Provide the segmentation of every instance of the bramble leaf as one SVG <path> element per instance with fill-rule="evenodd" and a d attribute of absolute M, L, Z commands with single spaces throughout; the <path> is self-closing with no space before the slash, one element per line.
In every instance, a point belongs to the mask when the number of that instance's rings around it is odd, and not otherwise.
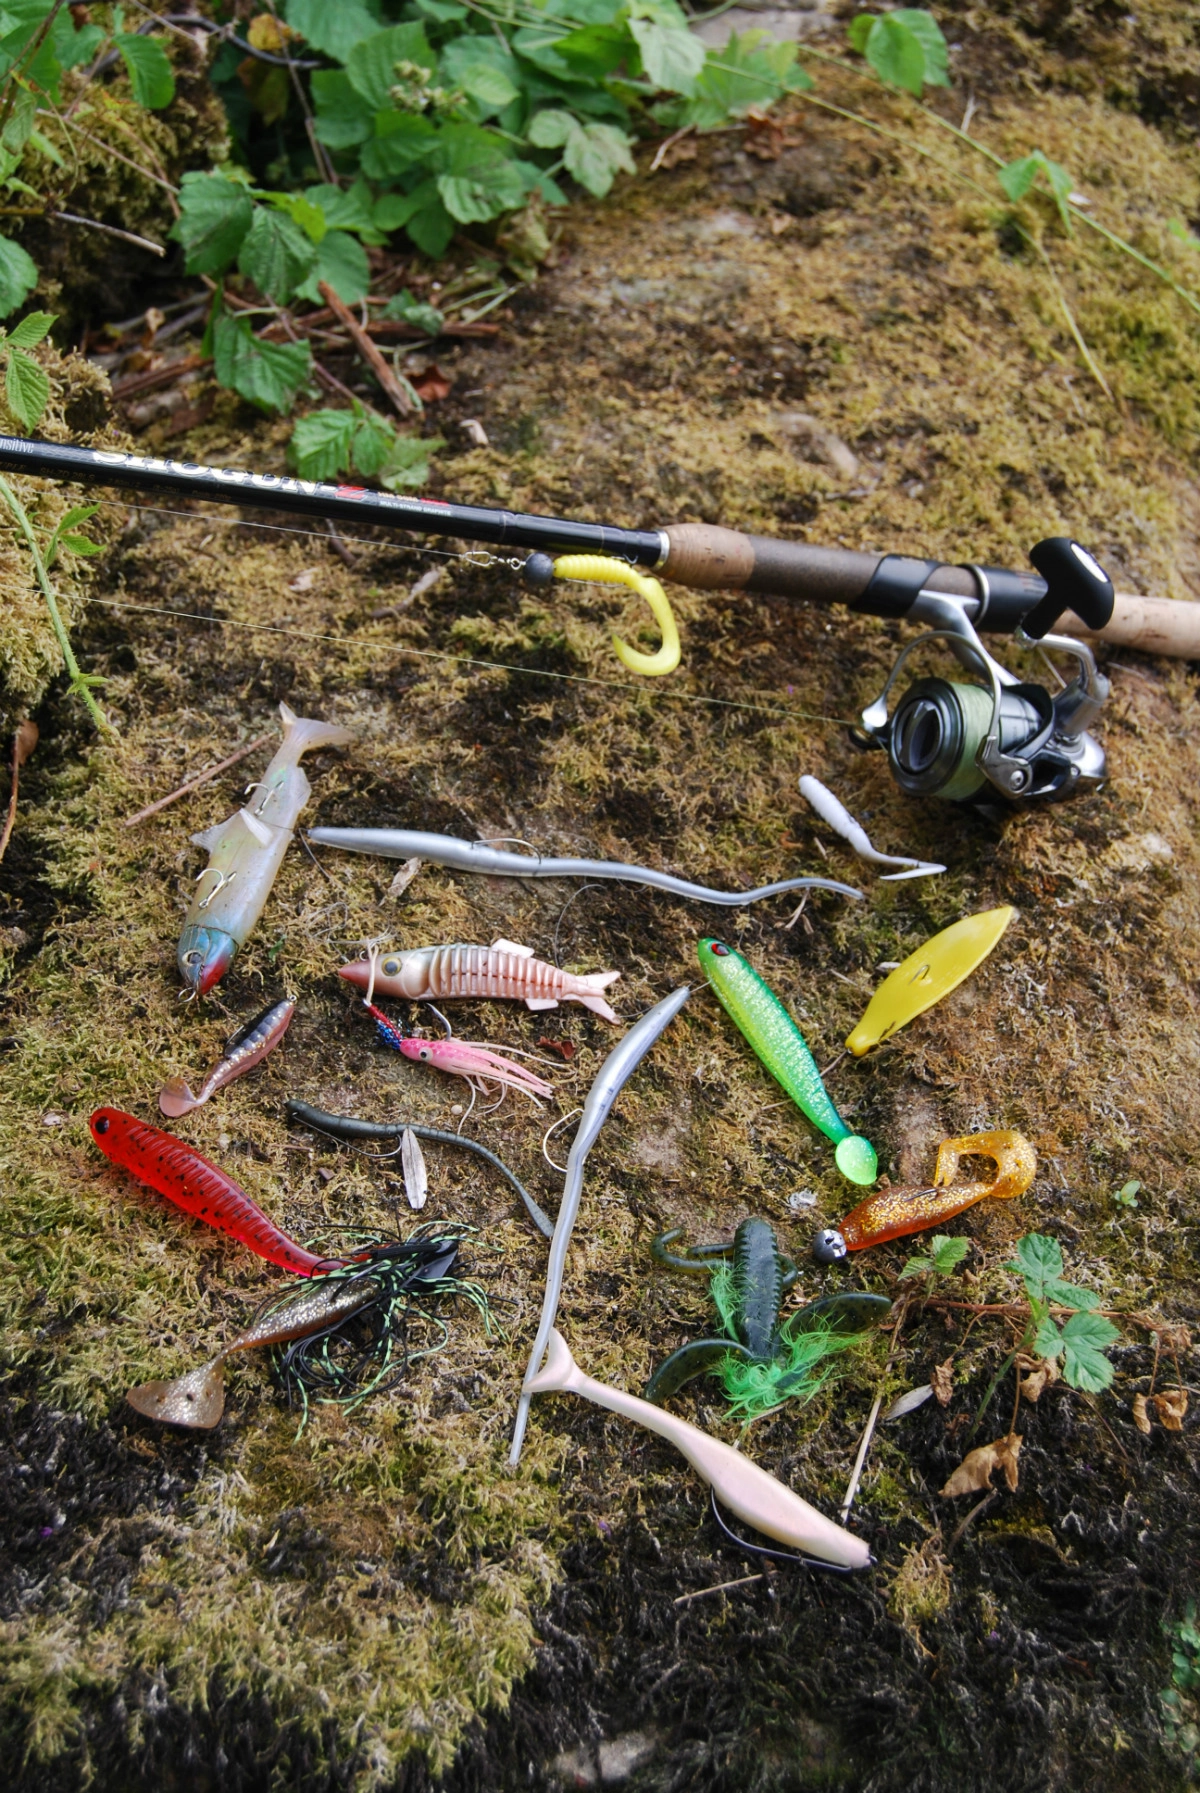
<path fill-rule="evenodd" d="M 378 32 L 378 19 L 358 0 L 338 0 L 332 5 L 329 0 L 287 0 L 286 22 L 304 38 L 309 45 L 336 61 L 344 63 L 356 44 Z"/>
<path fill-rule="evenodd" d="M 434 305 L 418 301 L 405 289 L 389 300 L 382 314 L 386 320 L 398 319 L 410 323 L 432 337 L 439 333 L 444 323 L 444 314 Z"/>
<path fill-rule="evenodd" d="M 223 315 L 217 318 L 213 328 L 214 367 L 218 381 L 263 411 L 282 411 L 287 409 L 308 377 L 311 369 L 311 352 L 308 343 L 273 344 L 259 341 L 253 336 L 249 321 Z"/>
<path fill-rule="evenodd" d="M 315 265 L 317 248 L 303 229 L 284 213 L 264 206 L 255 206 L 249 230 L 238 254 L 238 269 L 254 282 L 261 292 L 278 303 L 287 302 Z"/>
<path fill-rule="evenodd" d="M 685 23 L 666 25 L 647 18 L 633 18 L 630 23 L 629 29 L 639 48 L 646 77 L 661 89 L 689 96 L 695 91 L 697 77 L 704 66 L 707 54 L 704 44 L 687 29 Z"/>
<path fill-rule="evenodd" d="M 32 259 L 21 246 L 8 238 L 0 237 L 0 317 L 8 316 L 25 301 L 36 285 L 38 278 L 38 271 Z"/>
<path fill-rule="evenodd" d="M 1061 1249 L 1057 1241 L 1047 1236 L 1036 1234 L 1027 1234 L 1019 1241 L 1016 1248 L 1016 1261 L 1004 1267 L 1023 1276 L 1030 1300 L 1045 1301 L 1047 1283 L 1061 1279 L 1064 1267 Z"/>
<path fill-rule="evenodd" d="M 218 174 L 186 173 L 182 179 L 179 198 L 180 214 L 170 234 L 184 246 L 186 272 L 214 275 L 224 272 L 234 261 L 250 229 L 254 213 L 253 202 L 245 187 Z"/>
<path fill-rule="evenodd" d="M 1014 160 L 997 171 L 997 178 L 1007 197 L 1016 204 L 1023 199 L 1033 186 L 1040 172 L 1044 175 L 1064 225 L 1068 232 L 1072 231 L 1069 207 L 1069 200 L 1072 189 L 1071 177 L 1063 167 L 1050 159 L 1039 149 L 1024 157 Z"/>
<path fill-rule="evenodd" d="M 175 95 L 175 82 L 171 64 L 161 44 L 147 36 L 117 33 L 115 42 L 130 79 L 134 99 L 145 108 L 159 110 L 169 106 Z"/>
<path fill-rule="evenodd" d="M 43 311 L 35 311 L 27 314 L 7 335 L 7 342 L 10 347 L 28 350 L 35 346 L 44 339 L 56 320 L 56 315 Z"/>
<path fill-rule="evenodd" d="M 48 377 L 42 368 L 19 348 L 9 348 L 5 375 L 5 397 L 10 410 L 27 430 L 33 431 L 41 419 L 49 400 L 50 389 Z"/>
<path fill-rule="evenodd" d="M 1099 1393 L 1111 1385 L 1114 1374 L 1113 1366 L 1103 1352 L 1120 1338 L 1119 1330 L 1103 1316 L 1092 1313 L 1077 1312 L 1069 1318 L 1062 1330 L 1064 1380 L 1071 1386 L 1086 1392 Z"/>

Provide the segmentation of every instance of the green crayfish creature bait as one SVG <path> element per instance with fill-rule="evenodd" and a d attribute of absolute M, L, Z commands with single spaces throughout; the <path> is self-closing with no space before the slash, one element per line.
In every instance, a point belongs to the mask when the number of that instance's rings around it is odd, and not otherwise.
<path fill-rule="evenodd" d="M 859 1185 L 871 1184 L 877 1176 L 877 1156 L 870 1143 L 847 1127 L 830 1098 L 806 1041 L 781 1001 L 742 955 L 719 940 L 708 938 L 700 940 L 697 954 L 711 988 L 765 1067 L 813 1124 L 835 1144 L 835 1161 L 845 1178 Z"/>
<path fill-rule="evenodd" d="M 748 1421 L 775 1408 L 788 1398 L 810 1399 L 826 1379 L 820 1365 L 853 1342 L 856 1335 L 882 1318 L 892 1306 L 887 1297 L 851 1292 L 819 1298 L 780 1323 L 780 1303 L 799 1275 L 795 1264 L 781 1255 L 773 1228 L 763 1219 L 749 1218 L 739 1224 L 732 1244 L 703 1245 L 679 1256 L 669 1249 L 684 1229 L 676 1228 L 655 1237 L 650 1250 L 659 1263 L 687 1272 L 712 1274 L 711 1293 L 727 1336 L 685 1343 L 656 1369 L 645 1389 L 646 1399 L 659 1405 L 697 1375 L 718 1371 L 735 1414 Z"/>

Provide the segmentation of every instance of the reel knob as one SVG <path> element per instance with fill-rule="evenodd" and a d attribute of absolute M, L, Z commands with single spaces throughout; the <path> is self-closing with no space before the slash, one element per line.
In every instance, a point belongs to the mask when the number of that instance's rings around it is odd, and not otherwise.
<path fill-rule="evenodd" d="M 1115 603 L 1114 587 L 1104 570 L 1086 548 L 1070 538 L 1058 537 L 1044 539 L 1030 550 L 1030 560 L 1047 585 L 1047 593 L 1024 619 L 1021 628 L 1029 640 L 1040 640 L 1051 630 L 1066 610 L 1073 610 L 1090 630 L 1100 630 L 1110 621 Z"/>

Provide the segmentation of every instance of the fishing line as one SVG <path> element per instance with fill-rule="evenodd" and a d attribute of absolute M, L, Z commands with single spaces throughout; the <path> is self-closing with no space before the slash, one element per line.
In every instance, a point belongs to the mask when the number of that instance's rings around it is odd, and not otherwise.
<path fill-rule="evenodd" d="M 800 709 L 784 709 L 696 693 L 664 691 L 659 686 L 650 691 L 645 683 L 610 680 L 488 660 L 436 650 L 423 650 L 406 644 L 374 641 L 360 637 L 328 635 L 230 619 L 133 602 L 127 599 L 92 597 L 89 602 L 100 606 L 126 610 L 134 613 L 197 622 L 220 628 L 262 633 L 282 638 L 335 646 L 344 650 L 356 648 L 439 661 L 464 666 L 588 686 L 611 691 L 635 692 L 680 702 L 744 711 L 789 720 L 805 720 L 827 727 L 855 727 L 852 718 L 816 714 Z"/>
<path fill-rule="evenodd" d="M 141 505 L 123 500 L 107 500 L 139 514 L 167 516 L 195 523 L 212 524 L 227 528 L 241 528 L 281 533 L 318 541 L 327 546 L 330 539 L 328 532 L 254 521 L 213 512 L 185 511 L 167 507 Z M 348 546 L 406 551 L 449 559 L 462 559 L 474 565 L 508 564 L 507 558 L 488 555 L 486 551 L 442 550 L 421 543 L 385 538 L 355 538 L 339 532 L 339 537 Z"/>

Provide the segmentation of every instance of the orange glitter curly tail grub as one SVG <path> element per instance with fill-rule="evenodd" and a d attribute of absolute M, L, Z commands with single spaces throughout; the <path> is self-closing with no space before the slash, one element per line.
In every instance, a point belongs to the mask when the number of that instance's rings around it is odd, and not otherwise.
<path fill-rule="evenodd" d="M 837 1229 L 824 1229 L 814 1243 L 814 1254 L 821 1263 L 838 1262 L 847 1252 L 860 1250 L 930 1228 L 948 1220 L 986 1198 L 1010 1199 L 1024 1193 L 1033 1181 L 1037 1163 L 1035 1149 L 1023 1135 L 1014 1131 L 996 1131 L 946 1139 L 939 1146 L 932 1187 L 883 1186 L 855 1207 Z M 998 1173 L 992 1181 L 954 1181 L 961 1158 L 973 1155 L 991 1157 Z"/>

